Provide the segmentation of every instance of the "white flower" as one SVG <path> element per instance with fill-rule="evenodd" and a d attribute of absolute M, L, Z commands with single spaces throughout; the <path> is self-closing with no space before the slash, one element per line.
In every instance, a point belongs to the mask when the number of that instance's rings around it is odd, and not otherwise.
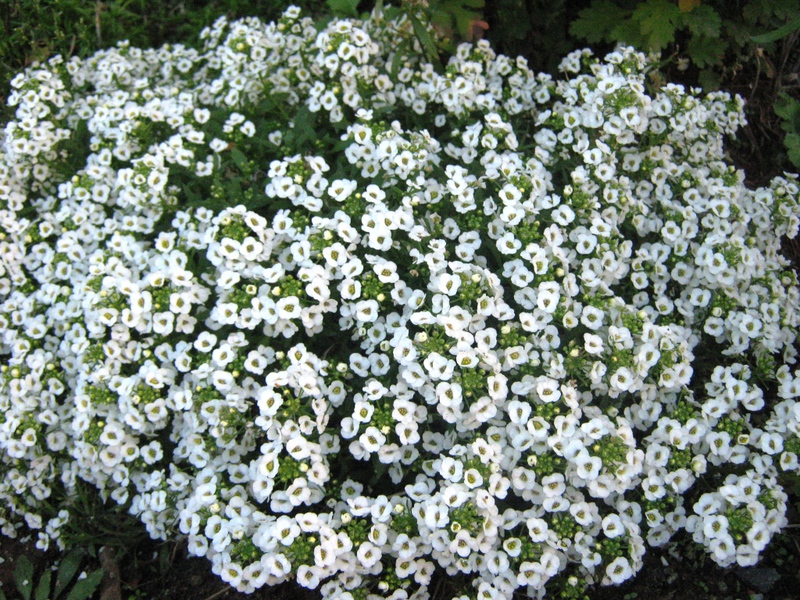
<path fill-rule="evenodd" d="M 597 330 L 603 325 L 604 313 L 599 309 L 593 306 L 586 306 L 581 313 L 581 323 L 591 330 Z"/>
<path fill-rule="evenodd" d="M 627 558 L 623 557 L 616 557 L 606 568 L 606 574 L 611 581 L 616 584 L 621 584 L 633 575 L 633 571 Z"/>
<path fill-rule="evenodd" d="M 368 541 L 366 541 L 361 543 L 356 554 L 359 562 L 366 568 L 370 568 L 379 561 L 382 555 L 380 549 Z"/>
<path fill-rule="evenodd" d="M 370 300 L 363 300 L 356 303 L 354 315 L 359 322 L 366 323 L 373 323 L 378 319 L 379 313 L 379 306 L 376 300 L 368 299 Z"/>

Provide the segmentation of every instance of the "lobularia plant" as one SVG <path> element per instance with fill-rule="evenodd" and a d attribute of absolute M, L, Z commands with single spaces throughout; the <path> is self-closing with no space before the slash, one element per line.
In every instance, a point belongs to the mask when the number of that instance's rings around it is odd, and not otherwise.
<path fill-rule="evenodd" d="M 588 583 L 620 583 L 639 571 L 647 546 L 662 546 L 683 529 L 721 565 L 751 565 L 787 519 L 782 473 L 799 469 L 800 372 L 793 370 L 800 300 L 795 276 L 780 252 L 780 237 L 798 233 L 798 176 L 787 175 L 754 192 L 724 159 L 723 138 L 743 123 L 742 99 L 669 85 L 648 93 L 645 56 L 624 48 L 599 61 L 584 49 L 565 57 L 560 78 L 534 74 L 523 61 L 495 55 L 486 42 L 460 46 L 442 74 L 426 63 L 408 18 L 387 8 L 365 21 L 335 20 L 321 31 L 291 8 L 277 23 L 219 21 L 205 32 L 200 52 L 178 45 L 143 51 L 122 44 L 85 60 L 54 58 L 15 77 L 10 102 L 18 107 L 0 148 L 2 374 L 0 378 L 3 532 L 13 536 L 22 522 L 39 531 L 39 546 L 58 543 L 70 509 L 57 510 L 85 484 L 140 518 L 155 539 L 187 535 L 191 553 L 209 558 L 216 573 L 243 592 L 293 578 L 329 598 L 425 598 L 435 570 L 464 575 L 464 598 L 510 598 L 516 588 L 577 598 Z"/>

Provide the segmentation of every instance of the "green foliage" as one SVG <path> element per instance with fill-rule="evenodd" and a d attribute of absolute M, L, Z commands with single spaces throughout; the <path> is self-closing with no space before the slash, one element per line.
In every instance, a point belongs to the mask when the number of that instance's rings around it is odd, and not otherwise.
<path fill-rule="evenodd" d="M 796 16 L 800 11 L 799 0 L 753 0 L 732 3 L 724 0 L 690 1 L 673 2 L 669 0 L 594 0 L 589 7 L 581 11 L 570 27 L 571 34 L 590 43 L 606 42 L 610 43 L 625 42 L 644 50 L 657 51 L 669 51 L 683 70 L 690 64 L 699 70 L 698 79 L 707 88 L 717 88 L 721 82 L 757 59 L 756 44 L 770 44 L 800 28 L 800 21 Z M 758 35 L 765 28 L 776 29 L 767 35 Z M 794 19 L 786 24 L 788 18 Z"/>
<path fill-rule="evenodd" d="M 409 13 L 408 17 L 411 22 L 416 38 L 419 40 L 428 61 L 434 64 L 439 63 L 438 55 L 439 51 L 436 43 L 435 43 L 430 31 L 428 31 L 423 23 L 413 14 Z"/>
<path fill-rule="evenodd" d="M 649 0 L 638 5 L 631 15 L 631 20 L 638 25 L 644 43 L 638 46 L 660 51 L 673 41 L 675 32 L 681 20 L 681 13 L 678 7 L 667 0 Z"/>
<path fill-rule="evenodd" d="M 429 3 L 430 21 L 434 26 L 446 31 L 453 31 L 461 39 L 471 39 L 473 22 L 483 19 L 484 0 L 433 0 Z"/>
<path fill-rule="evenodd" d="M 473 39 L 473 27 L 476 22 L 482 22 L 483 16 L 484 0 L 431 0 L 427 3 L 416 0 L 401 0 L 400 11 L 405 14 L 412 26 L 414 34 L 421 46 L 427 60 L 438 67 L 441 67 L 440 54 L 452 53 L 459 42 Z M 396 13 L 392 7 L 383 8 L 383 1 L 376 4 L 381 7 L 388 18 L 392 18 Z"/>
<path fill-rule="evenodd" d="M 800 102 L 783 92 L 774 106 L 775 112 L 781 119 L 781 127 L 786 133 L 784 140 L 784 144 L 787 150 L 789 159 L 795 167 L 800 168 Z"/>
<path fill-rule="evenodd" d="M 106 546 L 125 549 L 133 548 L 148 537 L 146 532 L 137 520 L 133 518 L 123 509 L 111 502 L 106 502 L 91 493 L 91 489 L 84 483 L 79 483 L 74 497 L 64 499 L 56 505 L 69 508 L 69 517 L 64 527 L 62 538 L 66 547 L 90 549 Z"/>
<path fill-rule="evenodd" d="M 20 556 L 17 560 L 14 576 L 14 582 L 20 597 L 24 600 L 85 600 L 91 597 L 101 582 L 103 575 L 103 569 L 96 569 L 82 578 L 77 575 L 86 557 L 83 551 L 77 548 L 64 556 L 54 568 L 46 568 L 36 584 L 33 565 L 26 556 Z M 0 589 L 0 600 L 6 600 L 6 595 Z M 53 582 L 53 573 L 56 577 Z"/>
<path fill-rule="evenodd" d="M 337 16 L 354 17 L 358 16 L 357 8 L 360 0 L 326 0 L 326 4 L 332 13 Z"/>
<path fill-rule="evenodd" d="M 590 43 L 595 43 L 609 39 L 617 38 L 623 35 L 623 31 L 619 28 L 623 27 L 628 11 L 618 5 L 612 0 L 598 0 L 589 7 L 580 12 L 578 18 L 570 24 L 570 34 L 585 40 Z"/>
<path fill-rule="evenodd" d="M 791 34 L 800 29 L 800 17 L 798 17 L 781 27 L 771 32 L 757 36 L 754 36 L 750 39 L 759 44 L 765 44 L 779 40 Z"/>
<path fill-rule="evenodd" d="M 489 27 L 486 37 L 497 51 L 511 57 L 524 56 L 533 68 L 552 72 L 556 71 L 561 58 L 578 47 L 583 43 L 569 33 L 569 26 L 578 11 L 589 7 L 590 0 L 497 0 L 486 4 L 485 19 Z"/>

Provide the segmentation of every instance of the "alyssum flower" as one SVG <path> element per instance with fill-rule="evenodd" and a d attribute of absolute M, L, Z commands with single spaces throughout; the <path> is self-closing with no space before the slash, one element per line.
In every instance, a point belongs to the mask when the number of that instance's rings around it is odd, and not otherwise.
<path fill-rule="evenodd" d="M 12 536 L 22 523 L 39 532 L 39 546 L 59 545 L 73 515 L 50 508 L 89 488 L 139 518 L 153 538 L 187 537 L 190 553 L 208 557 L 219 576 L 242 592 L 292 579 L 331 598 L 426 598 L 434 571 L 463 575 L 482 598 L 510 598 L 519 587 L 535 598 L 552 588 L 621 583 L 640 569 L 647 546 L 659 546 L 684 529 L 721 565 L 751 565 L 786 522 L 787 497 L 778 475 L 798 469 L 800 372 L 793 372 L 799 300 L 796 278 L 780 251 L 780 237 L 797 234 L 799 186 L 789 173 L 754 191 L 724 159 L 723 140 L 743 123 L 742 100 L 722 92 L 706 95 L 674 85 L 648 89 L 645 56 L 623 47 L 599 61 L 583 50 L 565 57 L 559 77 L 533 73 L 523 61 L 496 55 L 487 42 L 461 45 L 442 74 L 425 61 L 408 16 L 389 8 L 365 21 L 333 20 L 321 32 L 293 7 L 276 23 L 220 20 L 204 32 L 200 50 L 177 45 L 143 51 L 123 44 L 83 60 L 56 57 L 15 77 L 9 102 L 17 111 L 0 144 L 0 473 L 0 524 Z"/>

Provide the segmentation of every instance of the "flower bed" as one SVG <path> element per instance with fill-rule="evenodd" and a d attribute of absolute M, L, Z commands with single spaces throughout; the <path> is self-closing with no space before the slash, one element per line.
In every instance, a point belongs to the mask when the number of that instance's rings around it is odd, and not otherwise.
<path fill-rule="evenodd" d="M 388 9 L 366 21 L 334 20 L 322 32 L 292 8 L 276 23 L 219 21 L 204 33 L 200 52 L 180 45 L 144 50 L 121 45 L 83 60 L 54 58 L 15 77 L 10 102 L 18 107 L 0 148 L 0 327 L 4 364 L 0 377 L 0 501 L 4 534 L 13 535 L 22 521 L 39 532 L 39 545 L 59 544 L 70 513 L 57 508 L 85 484 L 140 518 L 153 538 L 187 536 L 191 553 L 209 558 L 216 573 L 243 592 L 293 578 L 329 598 L 423 598 L 437 568 L 462 577 L 472 598 L 509 598 L 518 587 L 535 597 L 558 591 L 571 598 L 591 583 L 616 584 L 634 576 L 647 550 L 686 530 L 721 565 L 752 565 L 786 519 L 785 473 L 798 470 L 800 372 L 793 372 L 799 300 L 796 276 L 780 253 L 780 237 L 798 233 L 798 176 L 787 175 L 754 192 L 725 160 L 723 140 L 743 122 L 741 98 L 671 86 L 648 90 L 646 57 L 625 47 L 598 61 L 585 49 L 565 57 L 560 77 L 533 73 L 523 61 L 496 55 L 485 42 L 460 46 L 442 74 L 426 63 L 408 17 Z"/>

